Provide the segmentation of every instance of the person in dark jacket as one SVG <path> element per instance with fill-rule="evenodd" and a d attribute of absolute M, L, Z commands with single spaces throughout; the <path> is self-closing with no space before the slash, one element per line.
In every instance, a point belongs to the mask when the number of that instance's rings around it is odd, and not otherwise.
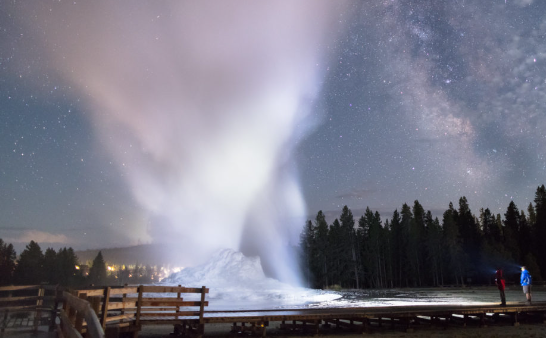
<path fill-rule="evenodd" d="M 496 284 L 499 290 L 501 299 L 501 306 L 506 306 L 505 291 L 505 281 L 503 277 L 503 272 L 501 268 L 498 268 L 496 271 L 495 285 Z"/>
<path fill-rule="evenodd" d="M 532 280 L 531 276 L 528 271 L 527 271 L 525 266 L 522 266 L 521 269 L 522 273 L 521 274 L 520 282 L 523 288 L 523 292 L 525 293 L 527 301 L 527 304 L 531 305 L 531 286 Z"/>

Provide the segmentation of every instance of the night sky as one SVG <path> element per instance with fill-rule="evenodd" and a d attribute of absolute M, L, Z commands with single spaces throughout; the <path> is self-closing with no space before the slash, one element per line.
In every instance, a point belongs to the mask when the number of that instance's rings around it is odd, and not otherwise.
<path fill-rule="evenodd" d="M 337 39 L 335 46 L 337 57 L 331 63 L 317 107 L 325 116 L 323 124 L 301 144 L 297 154 L 303 180 L 302 185 L 310 211 L 336 210 L 338 216 L 343 205 L 348 205 L 356 215 L 362 215 L 366 206 L 379 211 L 383 217 L 390 217 L 394 209 L 418 199 L 423 206 L 439 217 L 452 201 L 457 208 L 460 196 L 466 196 L 473 212 L 477 215 L 482 207 L 503 215 L 511 199 L 524 211 L 533 199 L 536 188 L 545 182 L 546 120 L 546 3 L 541 1 L 385 1 L 380 5 L 372 6 L 364 4 L 353 7 L 356 14 L 347 22 L 348 32 Z"/>
<path fill-rule="evenodd" d="M 546 2 L 535 0 L 500 0 L 406 1 L 390 0 L 342 2 L 315 1 L 262 3 L 249 2 L 137 3 L 129 1 L 86 3 L 60 1 L 37 5 L 8 1 L 0 3 L 0 237 L 20 250 L 33 238 L 45 247 L 101 248 L 155 242 L 180 242 L 187 252 L 205 255 L 221 247 L 261 247 L 260 239 L 296 242 L 305 220 L 323 209 L 331 223 L 346 204 L 358 218 L 368 206 L 386 219 L 398 208 L 417 199 L 438 218 L 452 200 L 456 206 L 461 196 L 466 196 L 475 215 L 482 207 L 503 215 L 511 199 L 525 211 L 538 185 L 546 183 Z"/>

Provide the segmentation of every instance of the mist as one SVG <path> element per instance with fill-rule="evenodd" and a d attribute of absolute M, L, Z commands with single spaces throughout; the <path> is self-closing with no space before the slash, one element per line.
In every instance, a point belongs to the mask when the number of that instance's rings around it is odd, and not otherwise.
<path fill-rule="evenodd" d="M 294 144 L 317 123 L 309 114 L 327 68 L 332 38 L 341 29 L 340 17 L 344 16 L 344 6 L 338 1 L 283 1 L 271 3 L 248 1 L 230 2 L 210 1 L 188 2 L 130 2 L 56 3 L 20 5 L 23 15 L 33 16 L 29 23 L 35 35 L 34 42 L 47 66 L 75 88 L 89 112 L 97 148 L 109 156 L 121 172 L 140 211 L 139 220 L 125 230 L 129 241 L 179 244 L 177 252 L 170 252 L 198 264 L 220 248 L 232 248 L 260 255 L 280 279 L 294 281 L 298 278 L 291 266 L 294 261 L 285 248 L 296 242 L 305 220 L 305 204 L 300 189 L 297 169 L 292 160 Z"/>

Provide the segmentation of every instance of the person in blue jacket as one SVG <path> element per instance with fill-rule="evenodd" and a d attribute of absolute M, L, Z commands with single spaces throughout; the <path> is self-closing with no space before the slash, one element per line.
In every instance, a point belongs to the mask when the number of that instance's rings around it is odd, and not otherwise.
<path fill-rule="evenodd" d="M 521 269 L 522 273 L 521 274 L 520 282 L 523 288 L 523 292 L 524 292 L 526 296 L 527 302 L 530 306 L 531 302 L 531 286 L 532 280 L 531 276 L 528 271 L 527 271 L 525 266 L 522 266 Z"/>

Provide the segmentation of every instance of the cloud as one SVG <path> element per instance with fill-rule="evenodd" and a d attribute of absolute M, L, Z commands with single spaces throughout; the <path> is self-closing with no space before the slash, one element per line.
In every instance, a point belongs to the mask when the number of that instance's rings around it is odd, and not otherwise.
<path fill-rule="evenodd" d="M 19 236 L 5 239 L 5 242 L 10 243 L 28 243 L 32 240 L 40 244 L 65 244 L 73 242 L 67 236 L 63 234 L 57 234 L 45 232 L 37 230 L 24 230 Z"/>
<path fill-rule="evenodd" d="M 338 198 L 343 199 L 347 198 L 354 199 L 361 199 L 366 198 L 370 196 L 376 192 L 376 190 L 372 189 L 354 189 L 354 190 L 335 196 Z"/>

